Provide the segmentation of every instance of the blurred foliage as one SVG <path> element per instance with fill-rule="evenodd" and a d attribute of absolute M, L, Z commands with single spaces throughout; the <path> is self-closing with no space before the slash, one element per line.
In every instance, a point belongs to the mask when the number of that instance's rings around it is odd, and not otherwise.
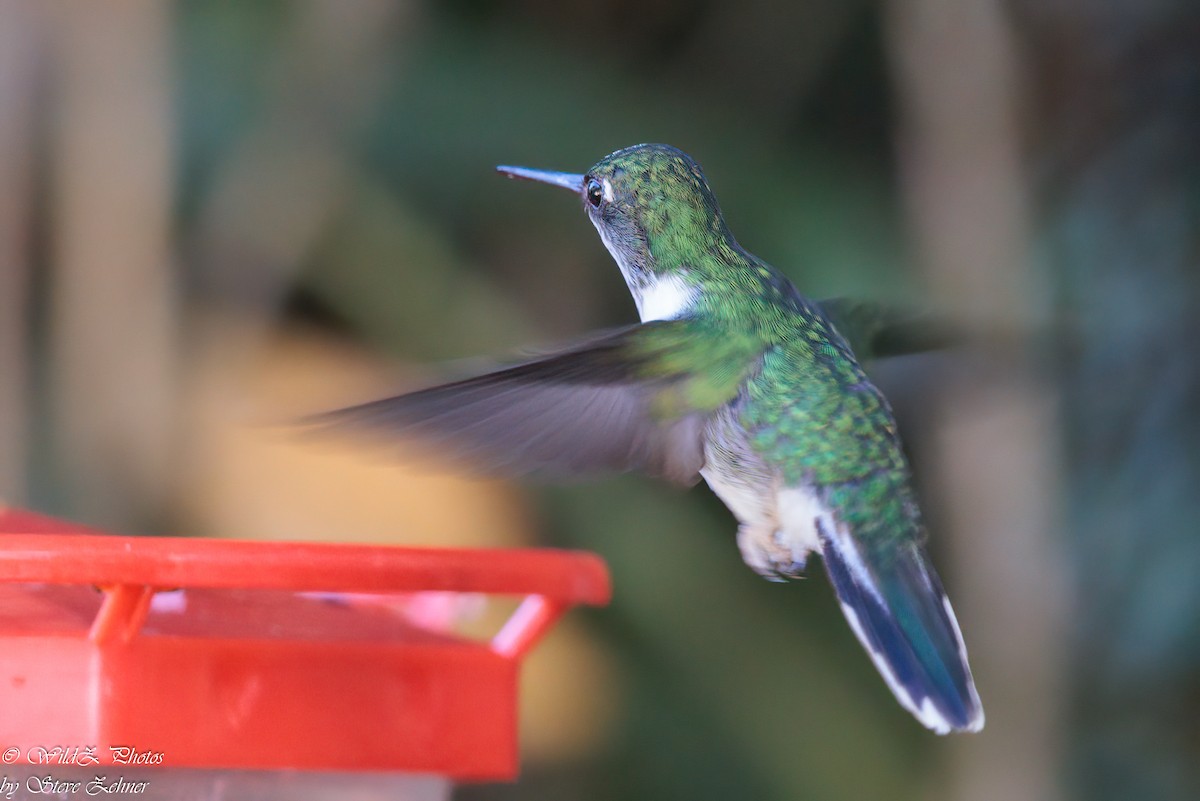
<path fill-rule="evenodd" d="M 1082 797 L 1101 799 L 1167 799 L 1200 797 L 1200 473 L 1200 150 L 1200 61 L 1196 60 L 1200 11 L 1193 3 L 1119 4 L 1089 17 L 1090 37 L 1080 37 L 1080 18 L 1090 4 L 1064 1 L 1047 10 L 1027 10 L 1043 58 L 1054 52 L 1056 83 L 1044 87 L 1037 100 L 1046 117 L 1038 144 L 1044 157 L 1045 247 L 1056 277 L 1057 298 L 1065 329 L 1058 363 L 1065 416 L 1068 533 L 1078 572 L 1077 642 L 1072 661 L 1076 741 L 1070 773 Z"/>
<path fill-rule="evenodd" d="M 501 163 L 580 171 L 614 149 L 643 141 L 671 142 L 700 160 L 739 239 L 815 297 L 843 295 L 916 305 L 936 292 L 919 281 L 900 186 L 905 171 L 892 63 L 900 2 L 714 3 L 679 0 L 570 4 L 539 1 L 233 3 L 187 0 L 174 4 L 170 32 L 175 163 L 171 239 L 180 270 L 185 395 L 195 393 L 212 360 L 259 370 L 246 354 L 264 349 L 245 328 L 317 331 L 386 355 L 407 370 L 469 356 L 497 356 L 634 319 L 632 302 L 612 262 L 573 200 L 559 191 L 504 181 L 492 172 Z M 1014 1 L 1000 4 L 1015 33 L 1028 100 L 1023 121 L 1033 198 L 1034 260 L 1053 288 L 1051 329 L 1031 339 L 1052 351 L 1034 356 L 1060 397 L 1065 547 L 1076 579 L 1068 651 L 1065 794 L 1094 799 L 1200 798 L 1200 327 L 1200 15 L 1190 2 Z M 533 519 L 537 543 L 595 550 L 610 562 L 617 592 L 611 608 L 577 614 L 613 661 L 611 704 L 589 752 L 529 762 L 518 785 L 462 787 L 460 799 L 943 799 L 961 745 L 929 736 L 894 702 L 846 627 L 823 578 L 777 586 L 761 581 L 739 561 L 731 516 L 704 488 L 680 494 L 630 476 L 579 487 L 510 490 L 533 511 L 515 512 L 491 485 L 455 515 L 454 530 L 476 529 L 482 516 L 507 533 Z M 207 469 L 239 477 L 228 517 L 214 492 L 124 522 L 130 531 L 166 519 L 205 534 L 232 524 L 293 532 L 306 526 L 297 509 L 273 518 L 252 505 L 289 506 L 282 491 L 246 491 L 295 460 L 272 450 L 241 474 L 218 460 Z M 81 514 L 46 436 L 33 436 L 31 499 L 48 509 Z M 923 373 L 903 393 L 914 421 L 901 420 L 921 471 L 939 377 Z M 340 351 L 316 366 L 307 399 L 379 389 L 349 370 Z M 44 178 L 35 183 L 31 264 L 53 263 L 53 198 Z M 440 503 L 471 486 L 453 482 L 387 497 L 379 474 L 344 470 L 342 480 L 380 488 L 380 503 Z M 44 356 L 52 325 L 49 279 L 36 272 L 30 350 Z M 386 532 L 398 520 L 430 521 L 437 513 L 371 515 L 360 491 L 342 527 Z M 199 424 L 174 466 L 184 478 L 220 437 Z M 53 427 L 44 402 L 55 390 L 36 364 L 30 429 Z M 974 747 L 1004 776 L 1006 743 L 985 730 Z M 311 495 L 339 490 L 326 475 L 295 484 Z M 1022 648 L 1019 625 L 991 639 Z M 979 684 L 987 705 L 986 654 Z M 303 536 L 323 535 L 322 516 Z M 292 381 L 279 394 L 306 394 Z"/>

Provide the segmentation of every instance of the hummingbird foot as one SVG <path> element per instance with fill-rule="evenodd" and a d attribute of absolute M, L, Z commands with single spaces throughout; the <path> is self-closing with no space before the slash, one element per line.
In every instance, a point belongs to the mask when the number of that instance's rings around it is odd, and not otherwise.
<path fill-rule="evenodd" d="M 780 582 L 803 577 L 808 553 L 808 548 L 791 541 L 784 530 L 769 526 L 744 524 L 739 527 L 737 541 L 742 557 L 746 564 L 761 576 L 771 581 Z"/>

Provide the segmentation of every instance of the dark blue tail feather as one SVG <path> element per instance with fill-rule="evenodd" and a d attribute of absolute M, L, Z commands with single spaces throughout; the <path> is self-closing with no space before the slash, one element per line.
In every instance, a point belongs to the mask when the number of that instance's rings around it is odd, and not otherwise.
<path fill-rule="evenodd" d="M 946 595 L 922 548 L 917 543 L 899 544 L 882 554 L 865 555 L 848 533 L 836 531 L 834 521 L 825 518 L 817 523 L 826 570 L 848 621 L 901 704 L 929 728 L 942 735 L 951 731 L 976 731 L 983 727 L 984 714 L 974 685 L 959 629 Z"/>

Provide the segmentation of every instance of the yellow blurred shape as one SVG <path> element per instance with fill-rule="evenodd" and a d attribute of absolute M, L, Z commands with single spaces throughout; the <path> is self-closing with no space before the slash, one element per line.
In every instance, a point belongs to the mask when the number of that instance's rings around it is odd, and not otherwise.
<path fill-rule="evenodd" d="M 563 762 L 581 758 L 596 750 L 608 739 L 624 706 L 619 671 L 614 659 L 600 645 L 593 634 L 579 623 L 578 619 L 567 615 L 532 652 L 523 666 L 520 684 L 521 751 L 523 759 L 532 762 Z"/>
<path fill-rule="evenodd" d="M 397 388 L 380 383 L 390 368 L 357 349 L 310 331 L 290 329 L 262 336 L 251 327 L 225 317 L 207 322 L 209 344 L 189 381 L 191 458 L 183 479 L 182 498 L 190 528 L 199 534 L 242 538 L 372 542 L 456 546 L 518 546 L 530 542 L 530 520 L 526 509 L 512 485 L 455 475 L 416 448 L 399 441 L 375 448 L 304 435 L 287 424 L 306 413 L 379 397 Z"/>

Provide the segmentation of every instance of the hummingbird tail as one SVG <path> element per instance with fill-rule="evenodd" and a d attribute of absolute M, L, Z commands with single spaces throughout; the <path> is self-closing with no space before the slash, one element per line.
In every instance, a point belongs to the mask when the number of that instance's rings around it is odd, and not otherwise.
<path fill-rule="evenodd" d="M 881 558 L 864 558 L 864 550 L 833 520 L 825 516 L 817 521 L 826 571 L 838 597 L 847 620 L 902 706 L 938 735 L 956 731 L 978 731 L 984 726 L 984 714 L 972 677 L 962 636 L 948 598 L 922 547 L 915 542 L 899 545 Z"/>

